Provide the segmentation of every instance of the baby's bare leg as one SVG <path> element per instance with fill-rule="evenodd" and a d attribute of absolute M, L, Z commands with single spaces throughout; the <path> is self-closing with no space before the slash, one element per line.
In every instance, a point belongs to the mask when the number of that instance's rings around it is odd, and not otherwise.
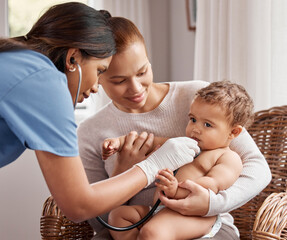
<path fill-rule="evenodd" d="M 118 227 L 126 227 L 131 225 L 134 224 L 140 220 L 148 213 L 150 207 L 138 205 L 133 205 L 135 206 L 121 206 L 111 211 L 109 215 L 109 221 L 108 221 L 110 225 Z M 132 230 L 126 231 L 114 231 L 110 230 L 110 234 L 111 234 L 114 240 L 133 240 L 137 239 L 137 236 L 139 232 L 139 228 L 133 228 Z"/>
<path fill-rule="evenodd" d="M 191 239 L 200 237 L 210 232 L 216 220 L 216 217 L 202 217 L 188 216 L 184 216 L 174 211 L 167 208 L 164 208 L 157 214 L 147 223 L 142 227 L 138 236 L 137 240 L 160 239 L 170 240 L 179 239 Z"/>

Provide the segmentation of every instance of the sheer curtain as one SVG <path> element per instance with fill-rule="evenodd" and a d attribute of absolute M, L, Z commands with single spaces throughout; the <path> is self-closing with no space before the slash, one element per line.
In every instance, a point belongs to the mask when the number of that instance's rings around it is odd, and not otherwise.
<path fill-rule="evenodd" d="M 244 85 L 254 100 L 256 111 L 276 105 L 280 105 L 287 104 L 287 1 L 283 0 L 254 0 L 250 1 L 246 0 L 235 1 L 229 0 L 205 0 L 198 1 L 197 28 L 195 46 L 195 56 L 194 79 L 202 79 L 211 82 L 226 79 Z"/>
<path fill-rule="evenodd" d="M 103 9 L 108 10 L 112 16 L 119 16 L 127 18 L 133 21 L 143 35 L 145 39 L 150 58 L 151 56 L 150 45 L 151 39 L 150 20 L 149 1 L 145 0 L 92 0 L 88 0 L 88 4 L 98 10 Z"/>

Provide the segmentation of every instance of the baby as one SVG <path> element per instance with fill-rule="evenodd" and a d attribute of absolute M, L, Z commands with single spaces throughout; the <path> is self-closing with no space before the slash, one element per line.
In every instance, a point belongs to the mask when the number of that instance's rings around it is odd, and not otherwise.
<path fill-rule="evenodd" d="M 247 128 L 252 123 L 253 117 L 253 101 L 243 87 L 237 84 L 226 81 L 214 82 L 197 92 L 191 104 L 189 114 L 189 120 L 186 130 L 186 136 L 191 138 L 197 141 L 201 151 L 200 155 L 192 162 L 180 168 L 175 177 L 169 169 L 160 170 L 157 176 L 158 182 L 156 181 L 157 191 L 162 191 L 170 198 L 174 198 L 178 199 L 186 197 L 189 193 L 187 190 L 178 187 L 178 183 L 183 181 L 189 179 L 216 193 L 221 190 L 225 190 L 233 184 L 240 175 L 242 168 L 242 163 L 239 155 L 229 148 L 230 141 L 241 133 L 243 127 Z M 160 206 L 158 212 L 145 224 L 140 228 L 135 228 L 129 231 L 123 232 L 109 231 L 115 240 L 120 239 L 183 239 L 204 238 L 213 237 L 219 230 L 221 226 L 220 216 L 209 217 L 189 216 L 185 216 L 170 209 Z M 109 223 L 114 226 L 121 227 L 127 226 L 135 223 L 145 216 L 149 210 L 149 206 L 121 206 L 111 211 L 109 218 Z M 102 145 L 104 159 L 121 150 L 125 140 L 125 136 L 120 136 L 122 137 L 106 139 Z M 155 137 L 154 144 L 150 150 L 151 152 L 157 144 L 163 144 L 168 138 L 163 138 Z M 156 191 L 155 200 L 159 194 Z"/>

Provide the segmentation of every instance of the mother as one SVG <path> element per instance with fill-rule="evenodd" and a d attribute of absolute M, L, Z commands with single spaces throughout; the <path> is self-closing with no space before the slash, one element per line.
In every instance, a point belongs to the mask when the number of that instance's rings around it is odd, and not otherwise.
<path fill-rule="evenodd" d="M 111 17 L 109 20 L 115 36 L 117 51 L 111 62 L 109 69 L 101 76 L 99 81 L 105 91 L 112 101 L 92 117 L 81 124 L 78 131 L 80 152 L 87 175 L 91 183 L 101 181 L 119 173 L 129 168 L 145 154 L 141 147 L 133 143 L 132 136 L 117 159 L 110 159 L 103 161 L 101 157 L 101 143 L 106 138 L 124 135 L 133 130 L 140 132 L 146 131 L 153 133 L 157 136 L 168 137 L 184 136 L 188 118 L 188 109 L 196 91 L 209 83 L 201 81 L 175 82 L 165 83 L 154 83 L 151 65 L 148 58 L 144 40 L 137 28 L 131 21 L 120 17 Z M 223 225 L 220 231 L 213 239 L 238 239 L 238 231 L 234 225 L 231 216 L 228 212 L 244 204 L 258 193 L 269 183 L 271 176 L 267 163 L 254 142 L 245 129 L 242 134 L 232 142 L 231 148 L 241 156 L 243 163 L 243 171 L 237 182 L 226 191 L 222 191 L 218 195 L 187 182 L 183 186 L 194 191 L 188 198 L 174 202 L 162 197 L 164 203 L 185 215 L 205 215 L 209 216 L 221 214 L 223 221 Z M 155 187 L 151 185 L 128 201 L 130 205 L 137 204 L 150 205 Z M 101 230 L 100 225 L 91 219 L 91 223 L 97 232 Z"/>
<path fill-rule="evenodd" d="M 72 2 L 51 7 L 36 23 L 27 35 L 13 39 L 0 39 L 0 167 L 7 165 L 18 158 L 26 148 L 34 150 L 48 186 L 59 207 L 71 220 L 80 221 L 99 215 L 121 204 L 138 192 L 150 181 L 154 179 L 156 170 L 169 166 L 180 166 L 186 163 L 184 158 L 178 159 L 175 152 L 162 164 L 162 158 L 153 153 L 149 158 L 122 175 L 104 182 L 99 182 L 93 185 L 89 185 L 79 154 L 78 149 L 73 105 L 97 91 L 97 83 L 99 75 L 106 71 L 115 52 L 115 44 L 112 32 L 105 16 L 100 12 L 83 4 Z M 186 142 L 179 138 L 164 145 L 168 148 L 183 147 L 189 156 L 194 154 L 197 148 L 193 141 Z M 148 138 L 146 144 L 150 144 L 152 138 Z M 117 194 L 116 199 L 113 194 Z"/>

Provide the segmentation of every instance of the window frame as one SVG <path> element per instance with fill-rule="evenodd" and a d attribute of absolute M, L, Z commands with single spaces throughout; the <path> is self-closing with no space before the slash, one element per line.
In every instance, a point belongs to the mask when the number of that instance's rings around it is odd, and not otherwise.
<path fill-rule="evenodd" d="M 9 32 L 8 17 L 8 0 L 4 0 L 0 1 L 0 37 L 7 37 L 9 36 Z"/>

